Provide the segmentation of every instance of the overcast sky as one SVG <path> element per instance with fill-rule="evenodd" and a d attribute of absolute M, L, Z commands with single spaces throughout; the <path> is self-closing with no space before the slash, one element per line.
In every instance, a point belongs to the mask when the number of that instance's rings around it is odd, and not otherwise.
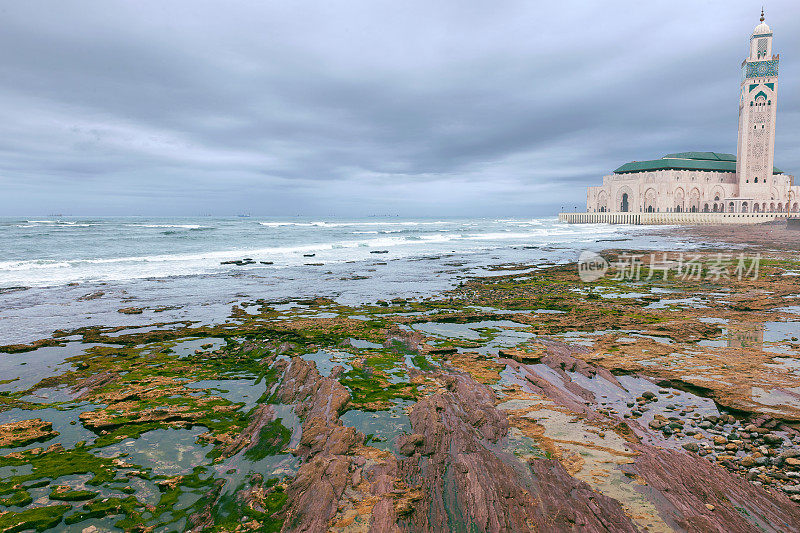
<path fill-rule="evenodd" d="M 0 215 L 65 214 L 221 215 L 248 213 L 255 215 L 362 216 L 371 214 L 517 216 L 553 214 L 563 206 L 585 205 L 585 189 L 622 163 L 687 150 L 735 152 L 740 68 L 762 3 L 743 1 L 619 1 L 589 2 L 356 0 L 334 1 L 136 1 L 0 0 Z M 800 177 L 800 1 L 769 1 L 766 20 L 775 33 L 773 53 L 781 53 L 775 165 Z"/>

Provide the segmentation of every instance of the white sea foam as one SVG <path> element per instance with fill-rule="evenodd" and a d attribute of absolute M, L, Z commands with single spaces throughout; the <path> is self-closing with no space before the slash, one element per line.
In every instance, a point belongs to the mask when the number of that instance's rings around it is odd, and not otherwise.
<path fill-rule="evenodd" d="M 211 228 L 211 226 L 205 226 L 194 224 L 130 224 L 129 227 L 159 228 L 171 228 L 188 229 L 192 229 Z"/>
<path fill-rule="evenodd" d="M 623 231 L 620 226 L 562 225 L 551 219 L 392 220 L 316 221 L 303 220 L 257 221 L 221 219 L 198 220 L 119 219 L 91 221 L 32 220 L 26 222 L 55 228 L 100 225 L 101 230 L 85 229 L 65 235 L 62 230 L 44 231 L 27 240 L 17 240 L 11 235 L 6 242 L 0 226 L 0 245 L 19 246 L 19 251 L 6 255 L 0 263 L 0 286 L 47 286 L 79 281 L 118 281 L 179 276 L 240 274 L 251 269 L 271 270 L 304 266 L 309 261 L 308 254 L 314 254 L 314 261 L 329 264 L 352 262 L 388 261 L 455 253 L 478 255 L 529 244 L 584 243 Z M 244 268 L 219 263 L 253 257 L 257 264 Z M 215 229 L 211 232 L 199 232 L 193 239 L 187 239 L 188 231 L 156 232 L 151 229 L 193 230 L 198 229 Z M 377 257 L 369 252 L 388 249 L 388 255 Z M 260 265 L 261 260 L 271 265 Z"/>
<path fill-rule="evenodd" d="M 450 221 L 385 221 L 381 222 L 373 221 L 332 222 L 324 221 L 300 222 L 280 221 L 278 222 L 257 222 L 258 225 L 269 227 L 295 226 L 300 227 L 324 227 L 331 228 L 355 226 L 409 226 L 407 227 L 456 224 L 458 222 Z"/>

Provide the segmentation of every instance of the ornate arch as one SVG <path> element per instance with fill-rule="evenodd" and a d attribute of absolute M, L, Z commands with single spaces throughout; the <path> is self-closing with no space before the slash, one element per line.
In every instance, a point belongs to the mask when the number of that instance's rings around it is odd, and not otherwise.
<path fill-rule="evenodd" d="M 700 211 L 700 202 L 701 194 L 699 188 L 695 187 L 691 189 L 688 197 L 687 210 L 692 212 L 696 212 Z"/>
<path fill-rule="evenodd" d="M 605 190 L 601 190 L 597 196 L 597 210 L 601 212 L 605 212 L 609 210 L 608 207 L 608 195 Z"/>
<path fill-rule="evenodd" d="M 656 201 L 657 203 L 657 191 L 653 188 L 648 188 L 644 194 L 644 212 L 655 212 L 657 208 Z"/>
<path fill-rule="evenodd" d="M 636 199 L 630 187 L 626 185 L 620 187 L 616 194 L 616 202 L 614 207 L 616 211 L 625 211 L 625 207 L 627 206 L 627 211 L 631 211 L 633 206 L 635 205 Z"/>
<path fill-rule="evenodd" d="M 677 212 L 681 212 L 686 210 L 685 205 L 685 192 L 681 186 L 675 189 L 673 196 L 673 210 Z"/>

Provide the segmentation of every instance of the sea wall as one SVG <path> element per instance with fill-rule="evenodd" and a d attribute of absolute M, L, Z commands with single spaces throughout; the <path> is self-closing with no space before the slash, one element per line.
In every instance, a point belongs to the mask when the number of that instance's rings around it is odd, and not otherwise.
<path fill-rule="evenodd" d="M 715 213 L 693 212 L 607 212 L 587 213 L 576 212 L 574 213 L 559 213 L 559 221 L 570 223 L 600 223 L 654 225 L 673 225 L 677 224 L 700 225 L 739 224 L 757 224 L 786 218 L 786 213 Z"/>

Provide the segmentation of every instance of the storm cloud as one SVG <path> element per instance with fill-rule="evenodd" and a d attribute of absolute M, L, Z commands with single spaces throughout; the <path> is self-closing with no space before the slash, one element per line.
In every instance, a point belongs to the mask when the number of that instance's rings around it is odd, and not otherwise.
<path fill-rule="evenodd" d="M 225 215 L 248 212 L 257 215 L 361 216 L 370 214 L 536 216 L 584 204 L 585 188 L 622 163 L 689 149 L 735 152 L 739 70 L 761 4 L 723 1 L 583 2 L 349 1 L 345 2 L 67 1 L 0 1 L 0 215 L 65 214 Z M 767 20 L 775 34 L 774 51 L 782 53 L 775 164 L 793 175 L 800 173 L 800 4 L 786 0 L 767 5 Z"/>

